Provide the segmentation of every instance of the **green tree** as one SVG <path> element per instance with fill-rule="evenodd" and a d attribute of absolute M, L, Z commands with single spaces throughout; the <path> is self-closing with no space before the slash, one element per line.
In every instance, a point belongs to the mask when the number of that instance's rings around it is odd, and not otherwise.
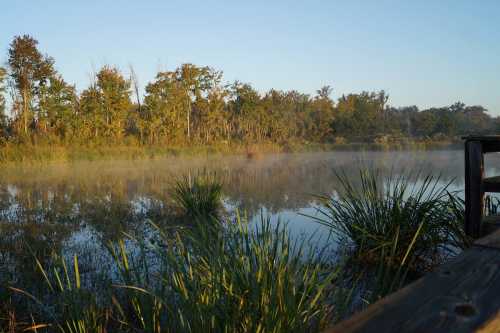
<path fill-rule="evenodd" d="M 204 97 L 202 95 L 208 93 L 220 80 L 222 76 L 222 73 L 214 70 L 209 67 L 199 67 L 192 64 L 188 63 L 183 65 L 175 71 L 175 79 L 180 83 L 185 95 L 186 107 L 185 105 L 187 129 L 186 133 L 189 141 L 191 134 L 191 125 L 192 103 Z"/>
<path fill-rule="evenodd" d="M 266 123 L 264 124 L 265 115 L 263 110 L 259 93 L 249 84 L 243 84 L 237 81 L 230 86 L 228 107 L 229 113 L 229 128 L 237 140 L 246 142 L 255 141 L 259 141 L 264 136 Z"/>
<path fill-rule="evenodd" d="M 221 91 L 220 85 L 222 73 L 207 67 L 200 67 L 190 64 L 185 64 L 175 70 L 158 73 L 156 80 L 146 86 L 146 94 L 144 102 L 145 111 L 144 116 L 149 120 L 151 141 L 157 142 L 160 136 L 167 136 L 171 138 L 177 138 L 179 133 L 180 125 L 184 123 L 186 141 L 190 141 L 193 136 L 198 138 L 202 136 L 206 139 L 206 125 L 203 120 L 211 121 L 209 108 L 218 107 L 217 112 L 221 111 L 220 103 L 224 95 Z M 214 103 L 217 98 L 218 102 Z"/>
<path fill-rule="evenodd" d="M 332 92 L 332 88 L 329 86 L 325 86 L 317 91 L 317 95 L 314 99 L 311 104 L 312 109 L 310 115 L 309 126 L 307 127 L 306 134 L 311 140 L 323 142 L 331 139 L 332 135 L 332 125 L 334 118 L 334 104 L 330 96 Z"/>
<path fill-rule="evenodd" d="M 86 116 L 85 126 L 93 128 L 87 132 L 93 132 L 95 138 L 102 137 L 118 141 L 124 137 L 127 126 L 127 121 L 132 109 L 132 104 L 130 99 L 131 93 L 130 87 L 131 87 L 130 81 L 125 79 L 121 73 L 115 68 L 105 66 L 96 74 L 96 82 L 92 84 L 89 88 L 82 92 L 80 103 L 80 107 L 82 114 Z"/>
<path fill-rule="evenodd" d="M 62 139 L 66 139 L 71 133 L 72 135 L 76 125 L 75 123 L 77 100 L 77 95 L 74 87 L 65 82 L 63 78 L 59 75 L 52 75 L 49 79 L 49 84 L 43 87 L 41 91 L 40 108 L 39 114 L 40 116 L 39 125 L 43 128 L 44 132 L 49 132 Z"/>
<path fill-rule="evenodd" d="M 388 115 L 386 107 L 388 97 L 384 91 L 376 93 L 363 92 L 360 94 L 350 94 L 339 98 L 336 109 L 336 118 L 333 124 L 333 128 L 335 135 L 341 136 L 353 139 L 356 141 L 369 141 L 375 139 L 378 135 L 383 135 L 387 133 L 386 123 L 388 120 Z"/>
<path fill-rule="evenodd" d="M 39 96 L 39 92 L 47 82 L 48 78 L 53 74 L 53 59 L 47 56 L 42 55 L 40 51 L 37 49 L 38 41 L 28 35 L 23 36 L 16 36 L 11 44 L 10 43 L 8 62 L 10 73 L 22 103 L 21 111 L 22 125 L 24 134 L 28 134 L 28 129 L 29 121 L 35 117 L 32 112 L 35 99 Z"/>
<path fill-rule="evenodd" d="M 150 143 L 158 143 L 161 139 L 167 142 L 177 142 L 183 135 L 183 129 L 185 125 L 184 118 L 184 111 L 186 103 L 185 93 L 181 85 L 177 80 L 174 72 L 162 72 L 157 74 L 155 81 L 148 84 L 145 89 L 146 95 L 144 99 L 143 112 L 141 113 L 140 130 L 148 136 Z"/>

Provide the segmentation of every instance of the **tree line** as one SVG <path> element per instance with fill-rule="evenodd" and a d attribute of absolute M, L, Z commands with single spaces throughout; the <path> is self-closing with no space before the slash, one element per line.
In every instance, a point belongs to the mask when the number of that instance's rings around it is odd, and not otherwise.
<path fill-rule="evenodd" d="M 355 93 L 342 96 L 335 101 L 331 98 L 332 88 L 326 85 L 312 95 L 294 91 L 270 90 L 262 94 L 249 84 L 239 82 L 225 83 L 221 71 L 188 63 L 170 71 L 160 71 L 141 96 L 138 80 L 132 68 L 127 76 L 114 66 L 103 66 L 93 77 L 91 84 L 80 93 L 57 72 L 54 59 L 39 50 L 37 40 L 28 35 L 15 37 L 9 46 L 6 65 L 0 68 L 0 141 L 20 143 L 46 141 L 65 144 L 137 142 L 152 145 L 204 144 L 239 142 L 249 143 L 270 142 L 282 143 L 290 141 L 327 143 L 332 142 L 375 142 L 379 140 L 397 140 L 401 138 L 426 139 L 454 138 L 464 134 L 491 134 L 500 130 L 500 120 L 490 116 L 483 106 L 467 106 L 459 102 L 450 106 L 420 110 L 415 106 L 396 108 L 388 104 L 389 97 L 384 91 Z"/>

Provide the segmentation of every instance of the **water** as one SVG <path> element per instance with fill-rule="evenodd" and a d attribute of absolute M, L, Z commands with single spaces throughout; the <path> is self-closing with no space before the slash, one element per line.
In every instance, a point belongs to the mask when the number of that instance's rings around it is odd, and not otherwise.
<path fill-rule="evenodd" d="M 3 269 L 13 270 L 33 260 L 23 243 L 42 252 L 60 251 L 88 256 L 93 265 L 99 265 L 98 254 L 103 251 L 103 242 L 121 237 L 122 233 L 147 235 L 146 219 L 161 220 L 168 214 L 171 189 L 175 180 L 182 176 L 192 176 L 205 172 L 215 173 L 223 181 L 226 207 L 230 213 L 237 209 L 247 214 L 255 222 L 262 214 L 274 220 L 280 219 L 287 222 L 292 234 L 309 236 L 313 234 L 324 239 L 329 232 L 306 216 L 316 214 L 317 199 L 313 196 L 319 194 L 334 195 L 339 187 L 335 172 L 343 171 L 356 182 L 360 166 L 372 166 L 386 173 L 418 171 L 440 175 L 442 184 L 452 182 L 451 189 L 463 190 L 463 151 L 441 151 L 399 152 L 337 152 L 265 155 L 258 159 L 249 159 L 244 156 L 212 156 L 201 158 L 170 158 L 157 160 L 131 161 L 79 162 L 41 166 L 14 165 L 3 168 L 0 179 L 0 261 L 13 263 L 10 268 L 2 264 Z M 486 175 L 500 174 L 498 167 L 500 159 L 499 155 L 489 155 L 486 160 Z"/>

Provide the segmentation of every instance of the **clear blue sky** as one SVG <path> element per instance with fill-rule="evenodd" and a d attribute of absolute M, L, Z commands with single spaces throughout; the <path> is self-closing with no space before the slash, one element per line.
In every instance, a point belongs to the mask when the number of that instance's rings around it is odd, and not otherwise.
<path fill-rule="evenodd" d="M 42 50 L 55 58 L 58 69 L 69 82 L 76 83 L 78 89 L 84 89 L 89 83 L 89 73 L 104 64 L 116 65 L 126 72 L 130 63 L 135 67 L 142 85 L 153 78 L 158 69 L 172 69 L 185 62 L 211 66 L 224 71 L 226 80 L 238 80 L 251 83 L 261 92 L 270 88 L 291 89 L 312 93 L 324 84 L 334 86 L 333 98 L 345 93 L 384 89 L 389 93 L 391 105 L 443 106 L 460 100 L 467 104 L 483 104 L 492 114 L 500 115 L 500 0 L 371 1 L 270 1 L 193 1 L 143 0 L 129 1 L 95 0 L 24 0 L 2 5 L 0 12 L 0 61 L 5 62 L 8 45 L 14 35 L 28 33 L 38 39 Z"/>

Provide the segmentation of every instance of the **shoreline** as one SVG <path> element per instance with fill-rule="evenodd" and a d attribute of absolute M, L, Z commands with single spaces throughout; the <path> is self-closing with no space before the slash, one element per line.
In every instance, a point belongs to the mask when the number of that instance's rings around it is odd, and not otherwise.
<path fill-rule="evenodd" d="M 265 154 L 319 152 L 350 151 L 392 151 L 411 150 L 418 151 L 445 150 L 456 150 L 463 149 L 461 142 L 453 141 L 402 141 L 387 143 L 311 143 L 295 142 L 282 144 L 272 143 L 247 144 L 241 143 L 227 144 L 178 146 L 140 145 L 103 145 L 82 145 L 28 144 L 14 144 L 10 143 L 0 146 L 0 165 L 25 163 L 34 164 L 42 164 L 54 162 L 69 162 L 107 160 L 151 160 L 169 157 L 200 157 L 210 155 L 245 155 L 250 159 L 259 158 Z"/>

